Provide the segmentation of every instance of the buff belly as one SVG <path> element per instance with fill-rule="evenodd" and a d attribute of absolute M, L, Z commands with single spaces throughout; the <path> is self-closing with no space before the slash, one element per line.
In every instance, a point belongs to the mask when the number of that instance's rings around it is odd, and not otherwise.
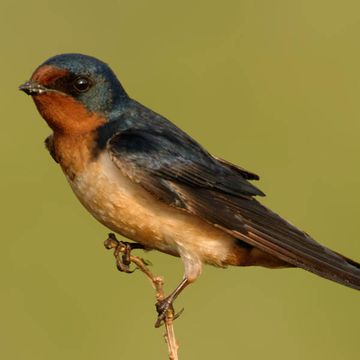
<path fill-rule="evenodd" d="M 238 248 L 235 244 L 235 239 L 221 230 L 202 220 L 185 212 L 171 207 L 158 200 L 140 186 L 122 174 L 112 161 L 107 153 L 103 153 L 96 161 L 89 162 L 82 172 L 72 178 L 67 177 L 74 192 L 80 201 L 91 214 L 99 221 L 112 230 L 151 249 L 155 249 L 176 256 L 181 256 L 186 264 L 186 259 L 198 267 L 204 262 L 218 266 L 224 266 L 231 263 L 230 259 L 234 256 L 234 251 L 239 252 Z"/>

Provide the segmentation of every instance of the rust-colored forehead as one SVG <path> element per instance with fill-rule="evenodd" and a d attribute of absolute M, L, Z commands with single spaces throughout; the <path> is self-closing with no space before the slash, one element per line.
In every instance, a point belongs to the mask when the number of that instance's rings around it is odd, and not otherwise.
<path fill-rule="evenodd" d="M 62 69 L 49 65 L 44 65 L 37 68 L 30 79 L 34 81 L 45 86 L 50 84 L 57 79 L 66 76 L 69 72 L 68 70 Z"/>

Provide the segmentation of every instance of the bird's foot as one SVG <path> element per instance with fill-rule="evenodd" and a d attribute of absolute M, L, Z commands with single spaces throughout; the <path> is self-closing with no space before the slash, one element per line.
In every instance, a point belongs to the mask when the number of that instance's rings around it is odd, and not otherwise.
<path fill-rule="evenodd" d="M 127 273 L 132 273 L 136 270 L 130 270 L 131 258 L 131 251 L 134 249 L 144 249 L 143 245 L 136 243 L 130 243 L 117 240 L 115 234 L 110 233 L 107 240 L 105 240 L 104 245 L 106 249 L 114 249 L 114 256 L 116 260 L 116 265 L 119 271 Z"/>
<path fill-rule="evenodd" d="M 158 315 L 157 322 L 156 320 L 155 327 L 157 328 L 161 326 L 167 318 L 169 318 L 173 320 L 177 319 L 182 313 L 185 309 L 182 309 L 177 313 L 176 314 L 173 305 L 174 298 L 173 300 L 171 296 L 170 296 L 162 300 L 160 300 L 155 304 Z"/>

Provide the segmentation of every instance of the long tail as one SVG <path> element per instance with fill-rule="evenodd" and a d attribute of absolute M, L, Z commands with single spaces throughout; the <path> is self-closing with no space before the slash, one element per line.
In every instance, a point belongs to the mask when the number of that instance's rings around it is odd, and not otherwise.
<path fill-rule="evenodd" d="M 300 230 L 261 204 L 253 198 L 245 197 L 236 197 L 203 190 L 186 189 L 190 194 L 189 201 L 191 212 L 205 219 L 235 237 L 281 260 L 294 266 L 299 267 L 325 278 L 355 289 L 360 290 L 360 264 L 321 245 L 304 232 Z"/>
<path fill-rule="evenodd" d="M 320 244 L 313 239 L 307 234 L 301 231 L 274 213 L 257 202 L 254 202 L 252 212 L 247 214 L 249 218 L 245 217 L 246 241 L 259 248 L 293 265 L 304 269 L 325 278 L 355 289 L 360 290 L 360 263 L 359 263 Z"/>

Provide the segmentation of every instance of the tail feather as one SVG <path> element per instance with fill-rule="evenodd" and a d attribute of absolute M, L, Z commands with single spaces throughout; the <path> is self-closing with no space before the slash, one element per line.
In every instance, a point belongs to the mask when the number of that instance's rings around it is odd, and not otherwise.
<path fill-rule="evenodd" d="M 333 251 L 335 254 L 339 256 L 349 264 L 354 267 L 360 270 L 360 263 L 357 262 L 337 252 Z"/>
<path fill-rule="evenodd" d="M 360 264 L 357 262 L 318 243 L 307 234 L 299 230 L 276 214 L 259 204 L 257 210 L 265 211 L 261 216 L 253 214 L 245 221 L 247 232 L 246 237 L 248 241 L 277 257 L 291 264 L 304 269 L 325 278 L 355 289 L 360 290 Z"/>
<path fill-rule="evenodd" d="M 325 278 L 355 289 L 360 290 L 360 264 L 321 245 L 304 232 L 300 230 L 261 204 L 253 198 L 247 197 L 236 197 L 207 191 L 187 189 L 188 193 L 191 193 L 189 204 L 192 212 L 206 219 L 233 236 L 293 266 L 299 267 Z"/>

